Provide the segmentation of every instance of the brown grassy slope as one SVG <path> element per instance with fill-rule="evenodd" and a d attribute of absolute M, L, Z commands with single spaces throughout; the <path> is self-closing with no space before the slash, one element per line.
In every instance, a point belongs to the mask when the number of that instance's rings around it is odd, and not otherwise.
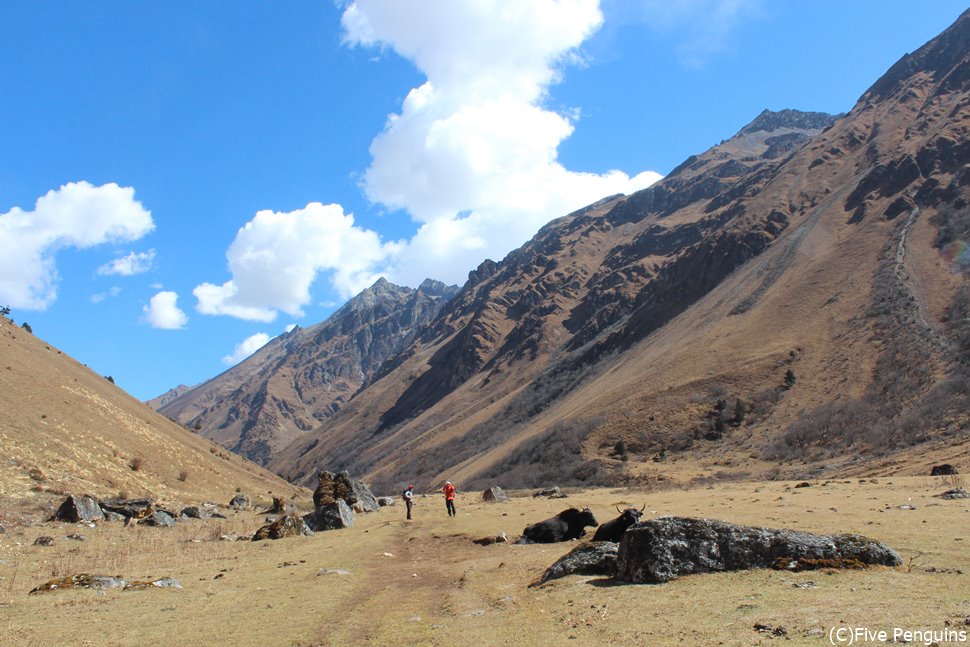
<path fill-rule="evenodd" d="M 581 645 L 778 645 L 820 645 L 832 626 L 861 626 L 876 629 L 960 629 L 970 614 L 966 553 L 968 504 L 932 498 L 950 484 L 934 478 L 895 478 L 876 481 L 815 483 L 813 487 L 793 490 L 790 482 L 720 484 L 716 487 L 654 492 L 600 489 L 573 493 L 564 501 L 515 497 L 505 504 L 484 504 L 471 494 L 459 493 L 457 518 L 447 518 L 440 496 L 418 499 L 413 523 L 405 523 L 400 505 L 359 517 L 353 528 L 302 538 L 259 543 L 212 541 L 226 532 L 249 533 L 260 523 L 256 515 L 244 512 L 227 521 L 184 523 L 173 529 L 126 528 L 111 523 L 92 529 L 60 524 L 8 528 L 0 537 L 0 642 L 19 645 L 280 645 L 558 645 L 572 637 Z M 646 516 L 676 514 L 827 533 L 856 532 L 884 542 L 901 553 L 903 568 L 793 573 L 761 570 L 687 576 L 662 585 L 613 585 L 602 577 L 572 576 L 529 589 L 544 570 L 576 544 L 476 546 L 470 540 L 503 532 L 516 537 L 525 525 L 561 511 L 570 502 L 589 505 L 601 522 L 611 516 L 615 505 L 646 505 Z M 67 591 L 30 596 L 26 592 L 50 578 L 88 571 L 148 579 L 173 576 L 185 588 L 118 592 Z M 787 640 L 756 631 L 755 624 L 786 628 Z M 40 534 L 56 537 L 52 548 L 30 545 Z M 88 541 L 76 543 L 63 537 L 80 531 Z"/>
<path fill-rule="evenodd" d="M 131 496 L 150 496 L 169 503 L 228 502 L 237 488 L 252 496 L 290 496 L 301 491 L 274 475 L 167 420 L 114 385 L 6 318 L 0 318 L 0 450 L 5 466 L 0 472 L 0 505 L 32 502 L 38 506 L 67 492 L 111 497 L 123 492 Z"/>
<path fill-rule="evenodd" d="M 968 39 L 970 17 L 964 16 L 952 29 L 892 69 L 833 127 L 774 155 L 755 124 L 727 142 L 687 162 L 652 189 L 624 198 L 615 198 L 549 224 L 533 240 L 498 264 L 485 262 L 429 333 L 329 424 L 284 451 L 273 466 L 292 477 L 306 478 L 321 465 L 347 467 L 381 484 L 498 478 L 511 472 L 530 439 L 554 442 L 567 431 L 582 440 L 586 428 L 598 428 L 584 443 L 584 453 L 624 476 L 650 470 L 607 460 L 608 449 L 621 438 L 633 447 L 635 464 L 668 450 L 696 462 L 718 456 L 741 471 L 771 469 L 765 458 L 788 460 L 776 446 L 794 425 L 823 405 L 868 397 L 872 404 L 862 425 L 874 431 L 857 442 L 839 434 L 799 450 L 799 471 L 824 466 L 850 469 L 846 461 L 864 447 L 868 460 L 911 443 L 943 436 L 966 440 L 967 413 L 946 411 L 926 429 L 918 429 L 921 400 L 953 370 L 953 338 L 942 319 L 965 278 L 951 273 L 933 243 L 937 211 L 968 199 Z M 707 413 L 718 398 L 742 398 L 758 407 L 745 426 L 716 443 L 702 440 Z M 796 388 L 766 399 L 790 368 L 798 377 Z M 903 353 L 890 363 L 890 351 Z"/>

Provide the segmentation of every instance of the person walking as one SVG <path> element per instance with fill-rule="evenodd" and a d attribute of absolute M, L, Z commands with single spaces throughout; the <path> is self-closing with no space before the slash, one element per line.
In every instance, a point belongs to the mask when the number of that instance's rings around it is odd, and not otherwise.
<path fill-rule="evenodd" d="M 403 491 L 402 496 L 406 506 L 406 519 L 411 521 L 412 517 L 413 495 L 413 487 L 415 486 L 409 484 L 405 490 Z"/>
<path fill-rule="evenodd" d="M 455 504 L 454 503 L 456 488 L 452 485 L 450 481 L 446 481 L 442 491 L 445 495 L 446 507 L 449 517 L 453 517 L 456 516 Z"/>

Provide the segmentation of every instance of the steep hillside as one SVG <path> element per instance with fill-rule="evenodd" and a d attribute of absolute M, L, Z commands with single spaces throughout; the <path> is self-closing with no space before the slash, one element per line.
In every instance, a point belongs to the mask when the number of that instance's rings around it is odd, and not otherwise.
<path fill-rule="evenodd" d="M 458 288 L 428 279 L 416 290 L 395 285 L 381 279 L 352 299 L 325 321 L 305 329 L 297 328 L 272 340 L 246 360 L 220 375 L 159 404 L 158 411 L 233 451 L 264 465 L 281 448 L 334 414 L 351 397 L 386 358 L 398 352 L 411 342 L 416 331 L 429 322 Z"/>
<path fill-rule="evenodd" d="M 894 453 L 917 444 L 967 441 L 970 350 L 966 269 L 950 262 L 946 247 L 966 242 L 970 110 L 970 15 L 965 14 L 944 34 L 902 60 L 864 94 L 850 113 L 838 119 L 795 111 L 765 112 L 735 136 L 700 155 L 691 157 L 655 186 L 630 196 L 613 196 L 545 226 L 533 240 L 498 263 L 486 260 L 417 342 L 386 365 L 338 416 L 283 451 L 271 467 L 301 482 L 322 466 L 350 469 L 388 487 L 406 480 L 432 484 L 446 477 L 470 484 L 617 481 L 660 478 L 667 460 L 690 461 L 701 477 L 756 472 L 874 469 L 915 470 L 927 461 Z"/>
<path fill-rule="evenodd" d="M 299 489 L 250 462 L 233 455 L 164 418 L 108 381 L 4 317 L 0 318 L 0 452 L 5 467 L 0 472 L 0 506 L 9 512 L 9 505 L 60 496 L 65 492 L 111 497 L 124 493 L 131 497 L 150 496 L 165 502 L 199 503 L 205 501 L 227 503 L 238 488 L 252 496 L 293 496 Z"/>

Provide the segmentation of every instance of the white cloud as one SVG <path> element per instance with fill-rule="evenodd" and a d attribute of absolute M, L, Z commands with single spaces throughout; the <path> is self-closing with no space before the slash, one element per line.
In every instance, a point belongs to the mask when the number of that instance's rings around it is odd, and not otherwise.
<path fill-rule="evenodd" d="M 44 310 L 56 300 L 58 277 L 55 255 L 58 250 L 69 247 L 84 249 L 107 243 L 128 242 L 141 238 L 155 227 L 150 214 L 134 197 L 134 189 L 111 183 L 96 187 L 83 181 L 66 184 L 38 199 L 32 211 L 25 211 L 16 207 L 0 215 L 0 300 L 14 307 L 32 310 Z"/>
<path fill-rule="evenodd" d="M 162 291 L 154 295 L 150 300 L 149 304 L 143 308 L 147 320 L 153 328 L 168 329 L 181 329 L 186 325 L 188 318 L 184 312 L 177 307 L 177 293 L 170 291 Z"/>
<path fill-rule="evenodd" d="M 265 333 L 256 333 L 235 346 L 233 353 L 222 358 L 223 363 L 230 366 L 234 365 L 247 358 L 266 344 L 271 338 Z"/>
<path fill-rule="evenodd" d="M 221 285 L 203 283 L 192 291 L 198 300 L 197 310 L 204 314 L 222 314 L 249 320 L 268 322 L 274 320 L 278 310 L 296 316 L 302 315 L 302 307 L 311 302 L 310 288 L 320 271 L 332 271 L 332 283 L 342 296 L 349 297 L 371 284 L 380 276 L 380 266 L 398 249 L 396 244 L 382 244 L 377 233 L 355 226 L 353 217 L 336 204 L 310 203 L 303 209 L 284 213 L 261 211 L 239 230 L 226 255 L 232 278 Z"/>
<path fill-rule="evenodd" d="M 348 6 L 342 18 L 348 45 L 388 47 L 412 61 L 427 77 L 426 82 L 410 91 L 399 114 L 393 114 L 371 145 L 372 162 L 363 179 L 364 190 L 372 201 L 406 211 L 422 225 L 415 237 L 392 258 L 388 278 L 412 285 L 427 276 L 462 283 L 468 270 L 487 256 L 497 260 L 529 239 L 544 223 L 610 194 L 633 192 L 659 179 L 659 174 L 648 172 L 632 178 L 617 170 L 601 175 L 570 171 L 557 162 L 557 146 L 574 131 L 573 117 L 548 110 L 542 104 L 550 85 L 558 80 L 564 65 L 578 60 L 577 48 L 603 23 L 597 0 L 525 0 L 502 4 L 480 0 L 402 3 L 395 0 L 357 0 Z"/>
<path fill-rule="evenodd" d="M 90 301 L 95 304 L 100 303 L 104 301 L 109 298 L 113 298 L 118 296 L 121 292 L 121 288 L 116 286 L 115 286 L 104 292 L 95 294 L 90 297 Z"/>
<path fill-rule="evenodd" d="M 132 252 L 123 257 L 117 258 L 112 261 L 97 268 L 96 272 L 100 275 L 108 275 L 131 276 L 147 272 L 151 267 L 156 254 L 155 249 L 148 250 L 150 251 L 140 253 Z"/>

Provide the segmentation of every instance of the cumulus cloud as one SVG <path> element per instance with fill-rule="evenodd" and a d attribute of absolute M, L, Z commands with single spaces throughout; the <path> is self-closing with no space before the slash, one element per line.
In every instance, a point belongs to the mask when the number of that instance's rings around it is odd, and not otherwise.
<path fill-rule="evenodd" d="M 302 315 L 302 307 L 311 302 L 310 288 L 320 272 L 332 271 L 332 284 L 342 296 L 349 297 L 376 281 L 386 260 L 396 252 L 397 244 L 381 242 L 377 233 L 357 227 L 351 214 L 345 214 L 339 204 L 310 203 L 303 209 L 290 212 L 261 211 L 239 230 L 227 253 L 228 266 L 233 278 L 220 285 L 203 283 L 192 291 L 198 301 L 197 310 L 203 314 L 228 315 L 248 320 L 268 322 L 274 320 L 278 310 L 296 316 Z"/>
<path fill-rule="evenodd" d="M 239 231 L 226 254 L 231 278 L 223 283 L 202 283 L 193 290 L 201 313 L 272 322 L 280 311 L 297 317 L 311 300 L 311 288 L 320 273 L 327 273 L 335 290 L 346 299 L 383 276 L 397 283 L 416 285 L 426 277 L 462 284 L 469 271 L 487 257 L 498 259 L 533 236 L 544 223 L 611 194 L 629 193 L 654 183 L 661 175 L 647 171 L 632 177 L 618 170 L 597 174 L 568 170 L 557 161 L 558 146 L 574 132 L 577 110 L 564 115 L 544 107 L 550 86 L 559 80 L 566 66 L 582 60 L 578 48 L 604 21 L 597 0 L 522 0 L 500 3 L 482 0 L 357 0 L 346 5 L 342 18 L 346 45 L 394 51 L 413 62 L 427 79 L 407 94 L 399 113 L 391 115 L 370 146 L 372 160 L 360 183 L 371 202 L 406 212 L 419 227 L 410 241 L 384 242 L 377 233 L 361 228 L 339 205 L 314 203 L 294 212 L 261 211 Z"/>
<path fill-rule="evenodd" d="M 117 258 L 97 268 L 96 272 L 100 275 L 108 275 L 131 276 L 147 272 L 151 267 L 156 254 L 155 250 L 153 249 L 148 251 L 139 253 L 131 252 L 125 256 Z"/>
<path fill-rule="evenodd" d="M 83 181 L 64 185 L 39 198 L 30 212 L 16 207 L 0 215 L 0 300 L 14 307 L 33 310 L 45 310 L 56 300 L 58 277 L 55 255 L 58 250 L 69 247 L 84 249 L 107 243 L 129 242 L 141 238 L 155 227 L 150 214 L 134 197 L 134 189 L 111 183 L 99 186 Z"/>
<path fill-rule="evenodd" d="M 527 0 L 501 4 L 476 0 L 443 2 L 432 0 L 404 3 L 393 0 L 356 0 L 347 7 L 342 17 L 346 42 L 352 46 L 387 47 L 413 62 L 428 80 L 408 93 L 399 113 L 390 115 L 384 129 L 371 144 L 372 161 L 363 178 L 363 188 L 371 201 L 406 211 L 421 225 L 417 234 L 392 260 L 389 279 L 412 284 L 427 276 L 460 283 L 469 269 L 485 257 L 500 258 L 529 239 L 546 222 L 605 196 L 644 188 L 661 177 L 649 171 L 632 177 L 618 170 L 600 175 L 568 170 L 557 161 L 557 148 L 574 130 L 573 116 L 554 112 L 543 106 L 549 87 L 559 79 L 565 65 L 580 59 L 578 47 L 603 24 L 598 0 Z"/>
<path fill-rule="evenodd" d="M 233 353 L 222 358 L 223 363 L 230 366 L 237 364 L 247 358 L 266 344 L 271 338 L 265 333 L 256 333 L 236 345 Z"/>
<path fill-rule="evenodd" d="M 188 318 L 184 312 L 177 307 L 177 293 L 172 291 L 161 291 L 154 295 L 150 300 L 149 304 L 143 308 L 146 319 L 153 328 L 166 329 L 181 329 L 186 325 Z"/>

